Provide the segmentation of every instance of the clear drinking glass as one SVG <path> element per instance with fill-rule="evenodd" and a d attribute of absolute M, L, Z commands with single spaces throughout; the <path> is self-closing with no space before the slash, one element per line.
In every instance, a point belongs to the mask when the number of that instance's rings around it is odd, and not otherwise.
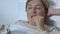
<path fill-rule="evenodd" d="M 0 34 L 7 34 L 9 31 L 9 26 L 7 26 L 9 25 L 5 26 L 5 28 L 1 30 L 0 29 Z"/>

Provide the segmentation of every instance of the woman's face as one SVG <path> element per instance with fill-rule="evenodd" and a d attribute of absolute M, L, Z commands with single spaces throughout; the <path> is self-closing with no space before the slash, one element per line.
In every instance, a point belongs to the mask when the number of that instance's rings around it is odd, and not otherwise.
<path fill-rule="evenodd" d="M 43 16 L 44 18 L 45 14 L 45 10 L 43 5 L 40 0 L 32 0 L 28 3 L 27 8 L 27 12 L 28 20 L 31 20 L 33 23 L 33 17 L 38 16 L 36 15 Z"/>

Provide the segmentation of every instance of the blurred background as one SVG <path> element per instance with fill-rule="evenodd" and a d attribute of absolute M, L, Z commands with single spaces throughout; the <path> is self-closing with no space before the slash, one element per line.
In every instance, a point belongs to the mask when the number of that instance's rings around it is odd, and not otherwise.
<path fill-rule="evenodd" d="M 17 20 L 26 20 L 27 22 L 27 17 L 25 9 L 25 6 L 26 0 L 0 0 L 0 24 L 12 24 Z M 53 6 L 51 6 L 51 8 L 59 10 L 57 9 L 60 9 L 60 0 L 52 0 L 50 1 L 54 2 L 55 5 Z"/>

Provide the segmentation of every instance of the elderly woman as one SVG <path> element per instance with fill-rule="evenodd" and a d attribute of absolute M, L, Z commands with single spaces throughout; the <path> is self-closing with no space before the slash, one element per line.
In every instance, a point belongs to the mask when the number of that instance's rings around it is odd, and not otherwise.
<path fill-rule="evenodd" d="M 29 30 L 28 31 L 28 32 L 31 31 L 30 33 L 25 32 L 25 34 L 49 34 L 47 33 L 50 32 L 50 28 L 53 28 L 45 24 L 46 18 L 48 14 L 48 6 L 46 6 L 44 2 L 41 0 L 27 0 L 26 7 L 26 14 L 27 12 L 28 21 L 24 21 L 20 20 L 14 24 L 16 24 L 21 25 L 27 28 L 33 29 L 31 30 L 33 31 Z M 21 26 L 21 28 L 22 28 L 22 27 Z M 33 32 L 34 33 L 32 33 L 32 32 Z"/>

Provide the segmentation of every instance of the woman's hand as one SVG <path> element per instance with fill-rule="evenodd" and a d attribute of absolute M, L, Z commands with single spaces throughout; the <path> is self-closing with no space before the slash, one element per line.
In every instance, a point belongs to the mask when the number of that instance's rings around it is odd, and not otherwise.
<path fill-rule="evenodd" d="M 33 18 L 36 24 L 36 26 L 39 32 L 41 32 L 45 31 L 44 24 L 44 17 L 40 16 L 37 16 L 33 17 Z"/>
<path fill-rule="evenodd" d="M 0 30 L 4 30 L 5 26 L 4 25 L 0 25 Z"/>

